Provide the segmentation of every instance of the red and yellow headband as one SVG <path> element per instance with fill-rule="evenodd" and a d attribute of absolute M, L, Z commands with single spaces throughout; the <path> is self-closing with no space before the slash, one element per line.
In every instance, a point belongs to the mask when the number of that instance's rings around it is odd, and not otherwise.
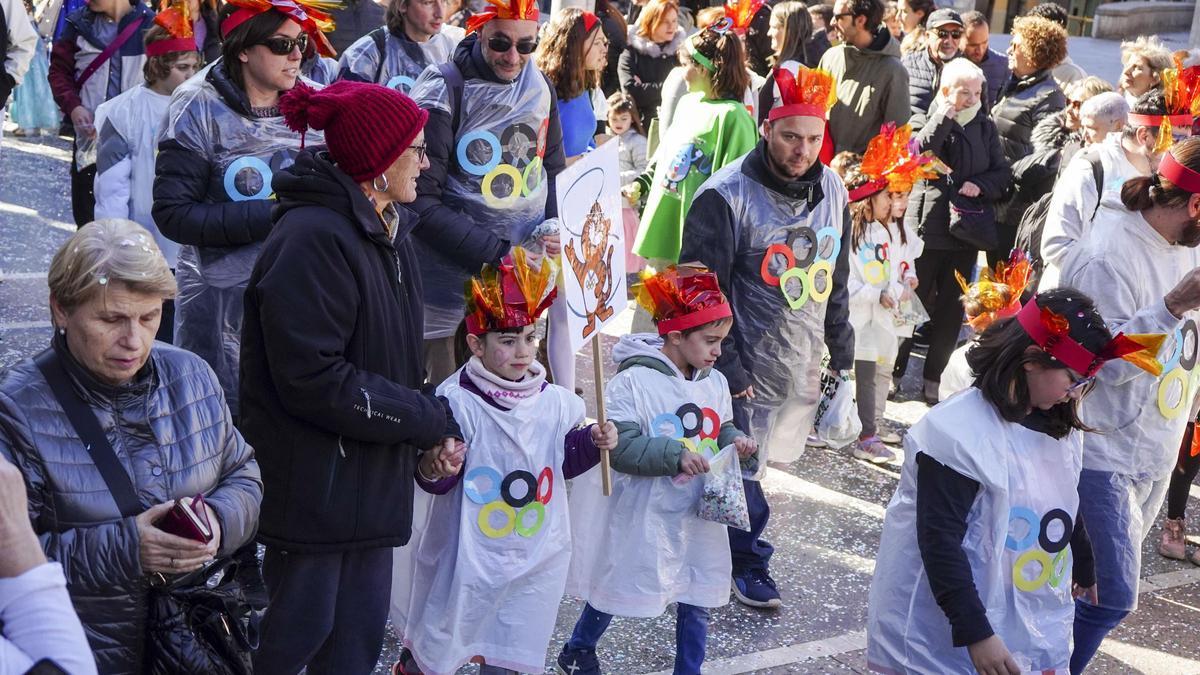
<path fill-rule="evenodd" d="M 1053 358 L 1085 377 L 1092 377 L 1108 361 L 1121 358 L 1156 376 L 1161 374 L 1162 366 L 1155 357 L 1167 336 L 1160 334 L 1144 334 L 1126 335 L 1120 332 L 1098 353 L 1092 352 L 1073 339 L 1069 334 L 1069 322 L 1065 317 L 1037 304 L 1037 296 L 1033 296 L 1017 314 L 1017 320 L 1033 341 Z"/>
<path fill-rule="evenodd" d="M 337 56 L 336 50 L 323 34 L 336 28 L 330 11 L 341 6 L 339 0 L 226 0 L 238 8 L 220 24 L 221 38 L 226 38 L 235 29 L 250 19 L 273 9 L 284 15 L 302 28 L 316 45 L 317 50 L 320 55 L 332 58 Z"/>
<path fill-rule="evenodd" d="M 166 39 L 154 41 L 146 45 L 145 50 L 146 57 L 156 57 L 175 52 L 199 51 L 195 40 L 187 1 L 174 4 L 161 12 L 155 17 L 155 24 L 163 28 L 171 37 Z"/>
<path fill-rule="evenodd" d="M 485 24 L 494 19 L 511 20 L 526 20 L 537 21 L 539 17 L 539 10 L 535 0 L 488 0 L 489 5 L 483 10 L 471 16 L 466 22 L 466 35 L 478 30 Z M 585 26 L 587 20 L 585 16 Z"/>
<path fill-rule="evenodd" d="M 552 303 L 557 291 L 551 280 L 557 275 L 556 266 L 550 258 L 543 259 L 540 268 L 534 269 L 529 265 L 524 248 L 515 247 L 511 259 L 506 258 L 497 269 L 485 264 L 480 277 L 469 279 L 466 290 L 467 312 L 465 319 L 468 334 L 477 335 L 504 329 L 519 328 L 533 324 Z"/>
<path fill-rule="evenodd" d="M 832 75 L 826 71 L 799 66 L 795 74 L 782 66 L 775 71 L 775 83 L 779 96 L 779 105 L 769 110 L 768 119 L 772 122 L 782 118 L 794 116 L 806 116 L 826 120 L 830 109 L 836 99 L 836 83 Z"/>
<path fill-rule="evenodd" d="M 665 335 L 673 331 L 683 331 L 732 316 L 732 310 L 726 298 L 720 289 L 716 275 L 704 268 L 696 265 L 672 265 L 658 273 L 648 270 L 641 271 L 641 282 L 632 287 L 637 300 L 652 316 L 656 324 L 659 335 Z"/>

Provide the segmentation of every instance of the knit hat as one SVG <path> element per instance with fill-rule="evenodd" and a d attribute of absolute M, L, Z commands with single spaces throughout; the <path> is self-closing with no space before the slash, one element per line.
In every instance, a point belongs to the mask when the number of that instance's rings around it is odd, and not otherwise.
<path fill-rule="evenodd" d="M 288 127 L 303 134 L 309 128 L 324 131 L 325 142 L 332 158 L 339 167 L 356 182 L 371 180 L 382 174 L 408 148 L 428 120 L 428 113 L 403 93 L 381 85 L 350 81 L 338 81 L 319 90 L 298 82 L 294 88 L 281 97 L 279 105 Z"/>

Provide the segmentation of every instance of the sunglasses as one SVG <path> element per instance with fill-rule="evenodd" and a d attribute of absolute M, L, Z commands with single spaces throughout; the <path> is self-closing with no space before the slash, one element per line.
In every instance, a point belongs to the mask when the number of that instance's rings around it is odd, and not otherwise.
<path fill-rule="evenodd" d="M 301 33 L 296 38 L 278 37 L 271 37 L 264 40 L 259 44 L 266 46 L 274 55 L 286 56 L 291 54 L 294 49 L 298 48 L 302 55 L 306 51 L 310 37 L 305 33 Z"/>
<path fill-rule="evenodd" d="M 427 144 L 415 145 L 409 145 L 409 149 L 415 151 L 418 159 L 418 163 L 423 162 L 425 158 L 427 149 Z"/>
<path fill-rule="evenodd" d="M 940 40 L 950 39 L 957 40 L 961 39 L 964 33 L 960 30 L 952 31 L 938 30 L 934 31 Z"/>
<path fill-rule="evenodd" d="M 524 55 L 532 54 L 538 48 L 538 40 L 524 40 L 514 43 L 508 36 L 497 36 L 488 39 L 487 45 L 490 50 L 499 53 L 503 53 L 507 52 L 515 46 L 518 53 Z"/>

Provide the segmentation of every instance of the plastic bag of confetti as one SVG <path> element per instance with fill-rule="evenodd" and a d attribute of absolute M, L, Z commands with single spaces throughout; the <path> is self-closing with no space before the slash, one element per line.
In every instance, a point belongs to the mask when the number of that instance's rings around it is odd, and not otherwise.
<path fill-rule="evenodd" d="M 722 449 L 716 456 L 709 460 L 710 471 L 704 474 L 704 485 L 698 513 L 700 518 L 750 532 L 751 527 L 738 457 L 734 445 L 729 445 Z"/>

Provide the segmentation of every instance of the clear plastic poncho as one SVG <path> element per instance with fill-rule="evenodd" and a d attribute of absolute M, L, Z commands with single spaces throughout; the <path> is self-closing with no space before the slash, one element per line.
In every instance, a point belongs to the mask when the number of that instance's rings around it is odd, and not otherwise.
<path fill-rule="evenodd" d="M 747 401 L 751 429 L 747 431 L 758 441 L 760 449 L 759 478 L 764 473 L 767 462 L 790 462 L 800 457 L 820 399 L 820 365 L 824 350 L 824 321 L 827 301 L 833 290 L 833 273 L 841 246 L 847 195 L 841 180 L 825 166 L 820 182 L 825 197 L 810 211 L 805 201 L 786 198 L 747 177 L 741 170 L 742 158 L 718 171 L 702 188 L 716 190 L 732 209 L 737 227 L 736 256 L 731 277 L 731 302 L 737 331 L 744 341 L 739 346 L 743 364 L 749 373 L 755 396 Z"/>
<path fill-rule="evenodd" d="M 518 79 L 509 85 L 478 79 L 465 81 L 458 129 L 442 197 L 444 205 L 465 214 L 479 226 L 518 246 L 544 221 L 548 194 L 547 173 L 543 165 L 552 93 L 531 59 Z M 453 336 L 464 315 L 464 283 L 480 270 L 468 270 L 417 239 L 416 243 L 421 261 L 425 308 L 425 340 Z M 410 95 L 424 109 L 438 109 L 452 115 L 448 88 L 438 68 L 430 68 L 422 74 Z"/>
<path fill-rule="evenodd" d="M 213 63 L 179 87 L 172 96 L 160 141 L 174 140 L 210 165 L 210 178 L 207 203 L 273 199 L 271 181 L 274 173 L 291 165 L 301 146 L 301 135 L 286 127 L 282 116 L 261 119 L 247 118 L 232 110 L 206 77 Z M 263 242 L 241 246 L 219 247 L 181 246 L 176 271 L 177 286 L 175 325 L 175 344 L 204 358 L 214 370 L 224 390 L 231 412 L 238 414 L 239 355 L 243 317 L 243 295 Z M 323 133 L 310 130 L 304 139 L 309 146 L 323 144 Z"/>
<path fill-rule="evenodd" d="M 978 389 L 971 388 L 932 409 L 905 437 L 905 458 L 901 481 L 887 509 L 869 600 L 867 660 L 870 670 L 893 673 L 976 673 L 965 647 L 953 648 L 949 622 L 933 596 L 921 558 L 916 529 L 916 456 L 921 453 L 980 484 L 962 545 L 969 562 L 975 586 L 992 628 L 1005 644 L 1021 672 L 1067 672 L 1074 615 L 1071 541 L 1079 502 L 1077 488 L 1082 460 L 1082 434 L 1074 431 L 1061 441 L 1002 419 Z"/>
<path fill-rule="evenodd" d="M 418 43 L 397 37 L 386 31 L 382 57 L 374 37 L 370 34 L 362 36 L 344 51 L 339 59 L 340 69 L 349 71 L 362 80 L 394 88 L 408 94 L 424 70 L 430 65 L 449 61 L 464 35 L 463 28 L 444 24 L 440 32 L 424 43 Z"/>

